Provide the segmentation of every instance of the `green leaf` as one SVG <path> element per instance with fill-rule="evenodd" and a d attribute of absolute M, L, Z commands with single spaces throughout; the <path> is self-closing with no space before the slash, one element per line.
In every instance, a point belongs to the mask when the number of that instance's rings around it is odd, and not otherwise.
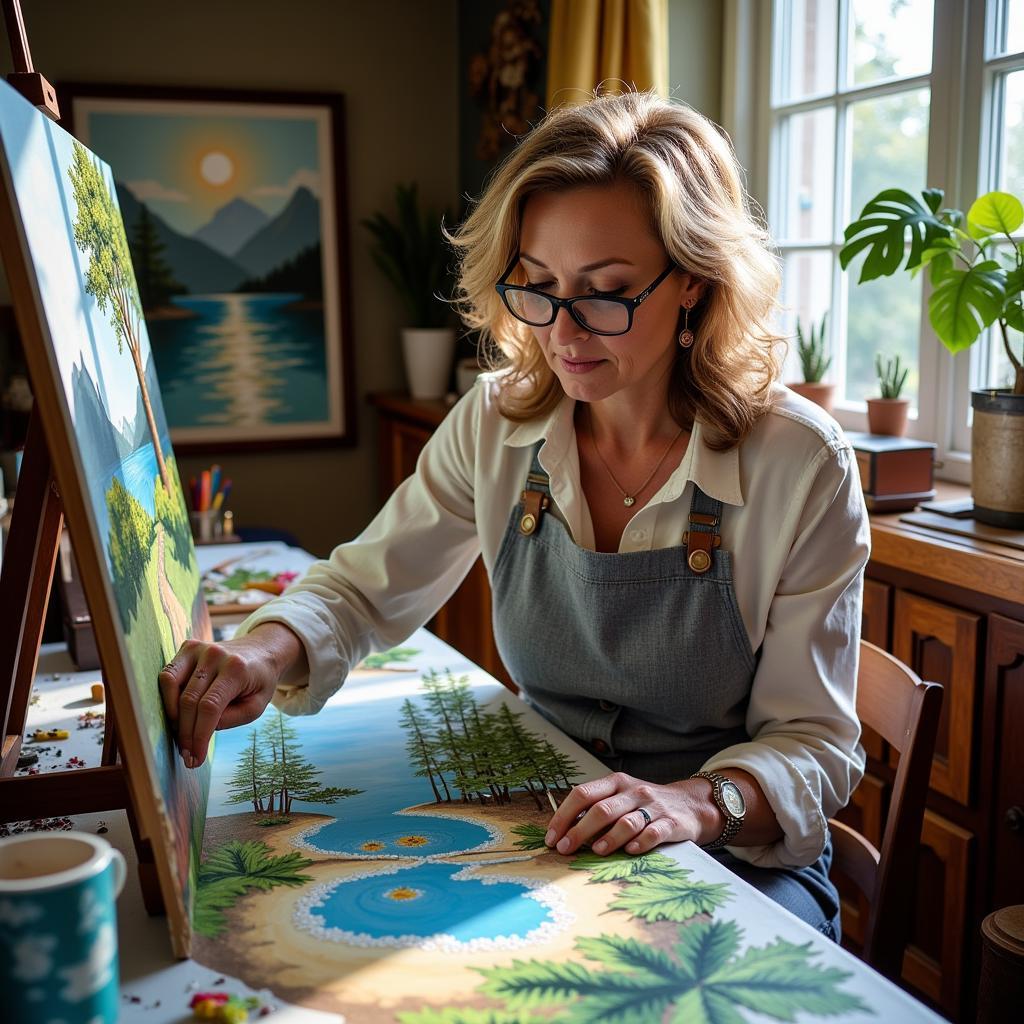
<path fill-rule="evenodd" d="M 1009 193 L 994 191 L 980 196 L 967 211 L 968 228 L 974 238 L 999 232 L 1010 235 L 1024 223 L 1024 208 L 1019 199 Z"/>
<path fill-rule="evenodd" d="M 953 230 L 904 190 L 890 189 L 880 193 L 866 204 L 859 220 L 853 222 L 845 229 L 844 236 L 846 243 L 840 251 L 840 261 L 844 270 L 863 249 L 869 249 L 858 279 L 861 283 L 892 274 L 900 267 L 905 251 L 905 237 L 909 235 L 910 249 L 906 264 L 908 271 L 920 263 L 923 252 L 941 238 L 949 238 Z"/>
<path fill-rule="evenodd" d="M 682 882 L 673 877 L 656 875 L 643 878 L 629 886 L 617 900 L 610 905 L 610 909 L 622 909 L 634 916 L 650 922 L 663 920 L 684 922 L 699 914 L 711 914 L 730 898 L 728 883 Z"/>
<path fill-rule="evenodd" d="M 548 849 L 544 840 L 547 829 L 543 826 L 530 823 L 522 823 L 511 828 L 511 832 L 520 837 L 513 843 L 517 848 L 527 850 Z"/>
<path fill-rule="evenodd" d="M 647 1024 L 661 1019 L 676 993 L 673 989 L 666 987 L 659 989 L 642 988 L 629 977 L 607 975 L 608 980 L 615 983 L 608 990 L 593 993 L 569 1007 L 564 1017 L 558 1018 L 566 1024 Z"/>
<path fill-rule="evenodd" d="M 936 286 L 929 300 L 929 319 L 937 335 L 946 347 L 954 354 L 970 346 L 984 328 L 991 324 L 1001 313 L 1006 293 L 1006 272 L 994 261 L 988 260 L 977 264 L 966 270 L 952 270 Z"/>
<path fill-rule="evenodd" d="M 527 1015 L 492 1009 L 477 1009 L 470 1007 L 450 1007 L 441 1009 L 433 1009 L 425 1008 L 421 1010 L 399 1012 L 396 1017 L 400 1024 L 549 1024 L 550 1018 L 538 1015 Z"/>
<path fill-rule="evenodd" d="M 712 990 L 697 988 L 687 993 L 674 1004 L 668 1024 L 746 1024 L 746 1020 L 727 998 Z"/>
<path fill-rule="evenodd" d="M 596 961 L 606 966 L 641 972 L 650 977 L 671 982 L 687 981 L 686 977 L 666 954 L 635 939 L 606 934 L 597 937 L 584 937 L 577 940 L 575 948 L 588 959 Z"/>
<path fill-rule="evenodd" d="M 944 190 L 936 188 L 928 188 L 921 191 L 926 204 L 932 213 L 938 213 L 944 196 Z"/>
<path fill-rule="evenodd" d="M 851 972 L 810 963 L 810 958 L 819 954 L 811 949 L 811 942 L 798 945 L 780 939 L 765 947 L 751 947 L 740 957 L 722 966 L 705 980 L 704 985 L 722 996 L 751 1010 L 787 1022 L 796 1021 L 799 1011 L 828 1016 L 869 1009 L 857 996 L 837 990 L 838 985 L 852 976 Z"/>
<path fill-rule="evenodd" d="M 574 858 L 570 865 L 572 870 L 586 870 L 592 873 L 591 882 L 600 883 L 628 880 L 651 874 L 670 876 L 685 880 L 691 873 L 680 867 L 676 861 L 661 853 L 653 852 L 641 855 L 631 855 L 618 851 L 606 856 L 589 853 L 583 853 Z"/>
<path fill-rule="evenodd" d="M 698 922 L 680 930 L 680 940 L 674 951 L 680 963 L 689 976 L 696 981 L 712 974 L 726 963 L 738 951 L 741 932 L 734 921 L 723 922 L 713 921 L 709 922 Z"/>
<path fill-rule="evenodd" d="M 510 1008 L 524 1008 L 570 1002 L 576 999 L 581 992 L 591 988 L 594 973 L 584 966 L 573 962 L 564 963 L 515 960 L 510 967 L 482 968 L 473 968 L 481 973 L 487 981 L 478 989 L 483 994 L 505 1001 Z"/>
<path fill-rule="evenodd" d="M 1020 300 L 1007 304 L 1004 310 L 1003 317 L 1006 321 L 1009 327 L 1019 332 L 1024 332 L 1024 308 Z"/>

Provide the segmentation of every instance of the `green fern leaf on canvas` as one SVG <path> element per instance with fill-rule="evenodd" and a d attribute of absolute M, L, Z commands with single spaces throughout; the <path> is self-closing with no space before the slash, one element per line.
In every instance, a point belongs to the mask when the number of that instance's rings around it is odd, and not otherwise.
<path fill-rule="evenodd" d="M 511 832 L 520 837 L 513 842 L 518 849 L 528 850 L 547 849 L 544 839 L 547 827 L 528 823 L 512 826 Z"/>
<path fill-rule="evenodd" d="M 563 1024 L 640 1024 L 667 1019 L 672 1024 L 750 1024 L 747 1012 L 790 1023 L 804 1012 L 827 1018 L 855 1011 L 872 1012 L 858 997 L 839 989 L 851 973 L 812 962 L 820 954 L 809 943 L 797 945 L 780 939 L 766 946 L 749 948 L 740 956 L 741 931 L 734 922 L 695 922 L 679 929 L 679 940 L 670 955 L 634 940 L 608 935 L 580 939 L 575 948 L 589 960 L 608 969 L 602 971 L 581 964 L 515 960 L 510 967 L 478 968 L 486 980 L 479 993 L 504 1001 L 507 1011 L 540 1006 L 561 1008 L 554 1018 Z"/>
<path fill-rule="evenodd" d="M 426 1009 L 415 1011 L 400 1012 L 396 1017 L 400 1024 L 550 1024 L 550 1017 L 535 1015 L 526 1015 L 498 1010 L 451 1007 L 440 1009 Z"/>
<path fill-rule="evenodd" d="M 591 882 L 600 883 L 638 879 L 642 876 L 647 877 L 657 874 L 683 880 L 689 876 L 690 872 L 682 868 L 672 858 L 660 853 L 651 853 L 637 856 L 619 852 L 614 854 L 603 856 L 591 853 L 583 853 L 575 858 L 569 866 L 574 870 L 587 870 L 592 874 Z"/>
<path fill-rule="evenodd" d="M 731 895 L 729 885 L 724 883 L 692 882 L 674 875 L 653 874 L 648 876 L 643 875 L 624 890 L 618 899 L 609 905 L 609 909 L 623 910 L 648 922 L 663 921 L 684 922 L 699 914 L 712 914 L 727 902 Z"/>
<path fill-rule="evenodd" d="M 217 848 L 201 865 L 199 873 L 200 885 L 222 878 L 241 878 L 253 887 L 268 888 L 278 885 L 296 886 L 312 880 L 312 876 L 298 874 L 302 869 L 313 863 L 296 852 L 271 857 L 269 847 L 263 842 L 233 840 Z"/>

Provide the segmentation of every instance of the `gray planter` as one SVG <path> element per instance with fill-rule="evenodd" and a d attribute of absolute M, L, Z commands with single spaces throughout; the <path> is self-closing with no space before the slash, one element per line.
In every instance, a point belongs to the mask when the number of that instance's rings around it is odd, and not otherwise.
<path fill-rule="evenodd" d="M 1024 395 L 1013 395 L 1008 388 L 972 391 L 971 400 L 973 412 L 972 443 L 972 491 L 975 519 L 991 525 L 1012 529 L 1024 529 Z"/>

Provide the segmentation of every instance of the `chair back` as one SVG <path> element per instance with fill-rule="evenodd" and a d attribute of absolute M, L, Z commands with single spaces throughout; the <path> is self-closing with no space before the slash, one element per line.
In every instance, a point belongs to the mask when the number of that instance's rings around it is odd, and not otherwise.
<path fill-rule="evenodd" d="M 833 866 L 849 878 L 866 897 L 869 908 L 862 957 L 874 968 L 896 982 L 900 978 L 904 953 L 911 934 L 919 844 L 942 699 L 942 686 L 921 680 L 908 666 L 870 642 L 861 640 L 858 677 L 857 710 L 861 722 L 877 732 L 900 754 L 880 850 L 846 824 L 832 820 Z"/>

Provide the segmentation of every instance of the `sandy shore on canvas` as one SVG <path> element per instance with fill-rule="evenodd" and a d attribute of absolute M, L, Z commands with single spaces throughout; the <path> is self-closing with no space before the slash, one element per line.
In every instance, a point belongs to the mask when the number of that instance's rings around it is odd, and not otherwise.
<path fill-rule="evenodd" d="M 295 926 L 295 909 L 305 889 L 278 888 L 245 896 L 228 914 L 229 932 L 216 940 L 199 939 L 193 956 L 201 963 L 260 987 L 269 985 L 282 1000 L 343 1014 L 353 1024 L 394 1021 L 396 1012 L 449 1005 L 497 1005 L 475 994 L 484 979 L 474 968 L 508 965 L 515 959 L 581 959 L 574 949 L 576 937 L 612 933 L 652 940 L 652 929 L 628 915 L 606 911 L 614 886 L 588 884 L 589 872 L 569 869 L 570 859 L 550 852 L 516 850 L 511 826 L 527 821 L 545 825 L 550 814 L 537 812 L 532 803 L 485 809 L 470 805 L 422 805 L 408 810 L 440 816 L 461 816 L 489 826 L 498 833 L 487 851 L 443 858 L 448 861 L 481 863 L 480 874 L 519 875 L 558 886 L 575 921 L 554 935 L 520 949 L 483 952 L 460 951 L 457 956 L 445 952 L 358 946 L 321 940 Z M 227 838 L 260 838 L 277 854 L 296 851 L 295 840 L 312 825 L 333 820 L 317 815 L 293 815 L 291 825 L 254 829 L 258 835 L 240 835 L 236 827 L 215 829 L 207 836 L 213 845 Z M 376 862 L 340 859 L 302 847 L 300 851 L 314 863 L 302 870 L 318 884 L 364 872 Z M 509 856 L 523 856 L 522 862 L 509 863 Z"/>

